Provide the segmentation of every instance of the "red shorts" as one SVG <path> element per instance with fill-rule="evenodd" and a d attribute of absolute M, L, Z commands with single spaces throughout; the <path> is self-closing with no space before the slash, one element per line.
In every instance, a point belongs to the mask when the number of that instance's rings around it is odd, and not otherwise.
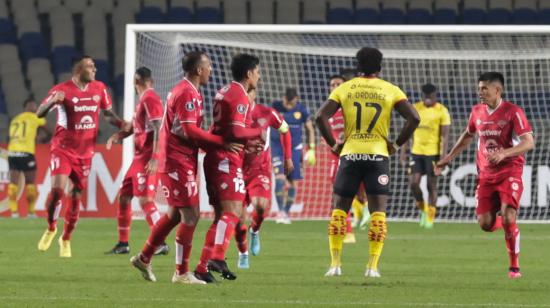
<path fill-rule="evenodd" d="M 515 176 L 510 176 L 494 179 L 479 179 L 476 191 L 476 202 L 477 200 L 476 215 L 484 214 L 489 212 L 494 213 L 498 212 L 501 208 L 502 203 L 508 205 L 516 209 L 519 209 L 519 203 L 523 190 L 523 185 L 521 175 L 517 175 Z"/>
<path fill-rule="evenodd" d="M 87 186 L 87 181 L 91 166 L 92 158 L 77 158 L 66 154 L 60 151 L 54 150 L 51 152 L 50 165 L 51 171 L 51 175 L 67 175 L 70 179 L 76 189 L 81 190 L 85 189 Z"/>
<path fill-rule="evenodd" d="M 156 174 L 148 175 L 145 169 L 147 164 L 140 160 L 134 160 L 131 165 L 126 174 L 121 186 L 120 191 L 120 195 L 124 196 L 147 197 L 154 197 L 156 193 L 157 179 Z"/>
<path fill-rule="evenodd" d="M 243 160 L 236 156 L 229 155 L 225 156 L 221 156 L 211 152 L 212 153 L 207 153 L 204 159 L 204 168 L 208 194 L 210 204 L 215 206 L 219 204 L 220 201 L 236 201 L 244 203 L 246 195 L 246 188 L 242 168 Z"/>
<path fill-rule="evenodd" d="M 190 155 L 187 159 L 179 161 L 178 167 L 171 167 L 167 166 L 165 172 L 159 172 L 158 175 L 162 191 L 163 192 L 169 206 L 180 208 L 181 207 L 199 207 L 199 189 L 197 179 L 197 160 Z"/>
<path fill-rule="evenodd" d="M 265 198 L 269 200 L 271 199 L 271 193 L 272 189 L 271 180 L 271 175 L 268 171 L 264 170 L 259 170 L 250 170 L 250 172 L 245 175 L 245 179 L 247 195 L 247 199 L 249 200 L 253 197 Z"/>

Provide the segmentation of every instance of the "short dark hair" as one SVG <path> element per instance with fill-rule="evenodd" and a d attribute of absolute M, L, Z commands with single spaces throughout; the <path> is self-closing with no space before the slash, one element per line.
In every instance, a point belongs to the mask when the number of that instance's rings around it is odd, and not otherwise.
<path fill-rule="evenodd" d="M 238 54 L 232 58 L 231 67 L 232 76 L 235 81 L 239 81 L 244 80 L 247 76 L 248 71 L 255 69 L 260 63 L 259 58 L 253 55 L 247 54 Z"/>
<path fill-rule="evenodd" d="M 296 89 L 297 88 L 286 88 L 285 93 L 285 98 L 290 101 L 297 97 L 298 97 L 298 93 Z"/>
<path fill-rule="evenodd" d="M 376 73 L 381 71 L 381 64 L 383 57 L 383 55 L 377 48 L 363 47 L 358 51 L 356 55 L 357 65 L 357 70 L 361 73 L 367 74 L 371 74 Z"/>
<path fill-rule="evenodd" d="M 71 59 L 71 63 L 73 68 L 83 60 L 86 59 L 92 59 L 92 57 L 88 55 L 80 55 L 76 56 Z"/>
<path fill-rule="evenodd" d="M 343 78 L 344 81 L 347 81 L 352 79 L 356 77 L 357 75 L 357 70 L 352 68 L 345 68 L 347 69 L 342 69 L 340 72 L 340 74 Z"/>
<path fill-rule="evenodd" d="M 505 82 L 503 74 L 499 72 L 485 72 L 480 75 L 478 79 L 478 82 L 485 81 L 490 82 L 499 81 L 502 85 L 503 87 L 505 84 Z"/>
<path fill-rule="evenodd" d="M 30 97 L 26 99 L 25 99 L 23 103 L 23 108 L 26 108 L 28 104 L 35 102 L 35 99 L 31 97 Z"/>
<path fill-rule="evenodd" d="M 346 81 L 346 80 L 342 75 L 338 74 L 333 74 L 335 75 L 331 75 L 329 78 L 329 81 L 335 79 L 340 79 L 344 81 Z"/>
<path fill-rule="evenodd" d="M 199 66 L 203 56 L 207 56 L 207 54 L 203 51 L 192 51 L 184 55 L 182 62 L 182 67 L 184 71 L 184 72 L 188 73 L 192 72 L 197 69 L 198 69 Z"/>
<path fill-rule="evenodd" d="M 137 68 L 135 74 L 140 77 L 138 78 L 143 81 L 148 81 L 152 79 L 152 73 L 150 69 L 144 66 Z"/>
<path fill-rule="evenodd" d="M 428 95 L 433 93 L 437 91 L 437 90 L 436 86 L 430 83 L 429 83 L 422 85 L 421 89 L 423 94 Z"/>

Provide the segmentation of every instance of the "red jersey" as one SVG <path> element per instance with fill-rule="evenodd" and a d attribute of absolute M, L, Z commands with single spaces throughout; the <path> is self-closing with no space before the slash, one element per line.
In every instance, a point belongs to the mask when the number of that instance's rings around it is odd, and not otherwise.
<path fill-rule="evenodd" d="M 331 128 L 333 136 L 337 141 L 343 141 L 344 139 L 344 132 L 345 128 L 344 119 L 341 108 L 336 111 L 336 112 L 329 120 L 329 124 Z M 331 152 L 336 158 L 337 159 L 339 159 L 339 155 Z"/>
<path fill-rule="evenodd" d="M 112 108 L 112 103 L 107 91 L 106 85 L 99 81 L 93 81 L 87 84 L 84 89 L 80 89 L 72 79 L 56 85 L 51 89 L 46 97 L 41 104 L 45 104 L 56 92 L 64 92 L 65 97 L 62 102 L 55 105 L 57 112 L 57 123 L 55 132 L 51 142 L 51 150 L 59 150 L 70 156 L 77 157 L 82 159 L 91 158 L 95 151 L 96 138 L 98 133 L 99 121 L 99 113 L 100 109 L 106 110 Z"/>
<path fill-rule="evenodd" d="M 273 108 L 260 104 L 256 104 L 251 112 L 251 128 L 261 128 L 266 131 L 270 128 L 279 129 L 284 121 L 283 117 Z M 245 154 L 244 170 L 246 171 L 252 169 L 270 170 L 271 166 L 271 157 L 269 149 L 269 137 L 268 139 L 262 152 L 258 153 Z M 269 131 L 265 134 L 269 136 Z"/>
<path fill-rule="evenodd" d="M 150 160 L 153 148 L 154 128 L 151 121 L 161 120 L 163 116 L 163 107 L 160 98 L 153 88 L 149 88 L 142 94 L 137 105 L 133 120 L 133 126 L 135 150 L 135 158 L 146 162 Z"/>
<path fill-rule="evenodd" d="M 521 175 L 525 159 L 523 155 L 508 158 L 496 165 L 491 164 L 487 159 L 488 155 L 516 145 L 520 141 L 519 137 L 532 131 L 531 127 L 522 109 L 510 102 L 502 101 L 493 111 L 487 106 L 481 103 L 473 106 L 468 123 L 468 131 L 471 135 L 477 133 L 479 137 L 477 148 L 477 166 L 480 179 L 487 178 L 494 178 L 502 176 L 506 176 L 512 173 Z"/>
<path fill-rule="evenodd" d="M 184 79 L 175 86 L 168 94 L 166 108 L 160 131 L 159 142 L 159 172 L 172 172 L 171 168 L 166 168 L 169 166 L 180 166 L 185 156 L 190 156 L 197 157 L 199 149 L 199 147 L 193 143 L 183 139 L 176 133 L 181 133 L 183 123 L 190 123 L 201 127 L 203 119 L 203 98 L 201 94 L 190 81 Z"/>

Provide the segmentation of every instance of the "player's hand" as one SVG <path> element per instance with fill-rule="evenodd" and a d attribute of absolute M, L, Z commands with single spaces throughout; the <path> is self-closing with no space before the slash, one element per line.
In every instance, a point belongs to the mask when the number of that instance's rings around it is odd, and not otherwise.
<path fill-rule="evenodd" d="M 51 101 L 55 103 L 53 104 L 57 104 L 62 103 L 65 98 L 65 93 L 62 91 L 57 91 L 52 98 Z"/>
<path fill-rule="evenodd" d="M 264 149 L 265 145 L 265 143 L 263 140 L 259 139 L 255 139 L 253 140 L 249 140 L 246 144 L 245 148 L 245 152 L 249 154 L 255 153 L 259 155 Z"/>
<path fill-rule="evenodd" d="M 334 154 L 339 155 L 343 148 L 344 144 L 343 142 L 339 141 L 337 141 L 335 145 L 331 148 L 331 150 Z"/>
<path fill-rule="evenodd" d="M 228 143 L 224 143 L 223 148 L 228 151 L 230 152 L 237 153 L 241 152 L 244 148 L 244 145 L 239 143 L 231 142 L 226 142 Z"/>
<path fill-rule="evenodd" d="M 308 151 L 307 149 L 305 156 L 304 155 L 304 160 L 309 164 L 307 165 L 314 166 L 316 162 L 315 151 L 314 149 L 309 149 Z"/>
<path fill-rule="evenodd" d="M 447 155 L 448 156 L 446 156 L 435 164 L 434 168 L 434 172 L 436 176 L 439 176 L 443 174 L 443 172 L 450 163 L 451 161 L 451 157 Z"/>
<path fill-rule="evenodd" d="M 113 144 L 120 143 L 121 139 L 120 133 L 118 132 L 116 133 L 114 133 L 107 141 L 106 145 L 106 149 L 109 150 L 111 149 Z"/>
<path fill-rule="evenodd" d="M 389 155 L 392 155 L 396 153 L 398 149 L 394 147 L 394 144 L 390 142 L 390 141 L 386 139 L 387 148 Z"/>
<path fill-rule="evenodd" d="M 124 121 L 123 122 L 121 126 L 121 131 L 125 132 L 129 132 L 132 131 L 132 125 L 133 127 L 132 122 Z"/>
<path fill-rule="evenodd" d="M 292 159 L 286 159 L 284 162 L 284 169 L 285 175 L 289 175 L 293 172 L 294 168 L 293 162 Z"/>
<path fill-rule="evenodd" d="M 497 152 L 495 152 L 488 155 L 487 158 L 490 163 L 495 165 L 498 164 L 503 161 L 506 157 L 501 150 Z"/>
<path fill-rule="evenodd" d="M 155 158 L 151 158 L 146 166 L 145 170 L 148 175 L 155 175 L 158 169 L 158 160 Z"/>

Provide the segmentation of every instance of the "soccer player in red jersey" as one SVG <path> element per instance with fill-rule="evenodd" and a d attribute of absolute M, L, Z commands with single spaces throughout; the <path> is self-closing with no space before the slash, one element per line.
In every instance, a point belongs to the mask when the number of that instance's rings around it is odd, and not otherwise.
<path fill-rule="evenodd" d="M 225 261 L 225 253 L 231 238 L 232 238 L 242 210 L 246 194 L 246 188 L 243 171 L 244 151 L 236 153 L 225 150 L 215 150 L 207 152 L 204 161 L 204 169 L 210 202 L 214 207 L 216 215 L 214 220 L 207 233 L 205 244 L 200 262 L 195 272 L 201 277 L 209 270 L 220 272 L 224 279 L 235 280 L 236 276 L 229 269 Z M 217 92 L 213 109 L 213 120 L 212 133 L 222 137 L 227 141 L 245 144 L 251 140 L 266 140 L 262 128 L 251 128 L 251 108 L 247 93 L 249 89 L 255 89 L 260 78 L 259 67 L 259 59 L 253 55 L 239 54 L 232 58 L 231 67 L 233 81 Z"/>
<path fill-rule="evenodd" d="M 481 75 L 478 80 L 478 95 L 481 102 L 472 108 L 467 127 L 449 153 L 435 165 L 437 174 L 471 143 L 476 133 L 478 134 L 477 156 L 478 182 L 476 192 L 477 206 L 476 211 L 478 223 L 483 231 L 492 232 L 500 228 L 504 229 L 506 247 L 508 251 L 510 264 L 508 275 L 511 279 L 520 278 L 519 262 L 520 232 L 516 222 L 519 203 L 523 189 L 522 174 L 525 161 L 524 154 L 534 148 L 534 141 L 531 127 L 522 109 L 516 105 L 501 98 L 504 86 L 504 78 L 502 74 L 497 72 L 488 72 Z"/>
<path fill-rule="evenodd" d="M 252 221 L 250 228 L 250 248 L 252 255 L 257 256 L 260 252 L 260 243 L 259 230 L 268 212 L 271 199 L 272 185 L 271 180 L 272 174 L 271 157 L 268 142 L 262 148 L 260 153 L 252 152 L 247 152 L 245 156 L 244 165 L 244 177 L 247 194 L 246 202 L 253 206 Z M 252 122 L 251 127 L 255 128 L 258 127 L 263 129 L 267 136 L 270 128 L 278 130 L 281 135 L 281 143 L 284 154 L 284 164 L 285 174 L 289 174 L 293 169 L 292 154 L 292 143 L 288 125 L 280 114 L 272 108 L 267 106 L 255 103 L 256 95 L 256 89 L 249 89 L 248 97 L 253 108 L 251 112 Z M 238 268 L 249 268 L 248 255 L 248 247 L 246 239 L 247 234 L 246 217 L 246 210 L 242 211 L 241 219 L 237 225 L 235 236 L 239 251 L 239 255 Z"/>
<path fill-rule="evenodd" d="M 160 132 L 159 147 L 159 159 L 158 174 L 161 184 L 161 188 L 170 207 L 168 211 L 154 226 L 140 254 L 131 258 L 131 263 L 140 271 L 145 279 L 151 281 L 157 281 L 151 267 L 151 259 L 158 246 L 162 244 L 172 229 L 178 226 L 176 233 L 176 269 L 171 282 L 189 284 L 206 284 L 201 280 L 196 278 L 189 270 L 189 259 L 194 231 L 199 218 L 199 202 L 197 176 L 198 153 L 200 148 L 208 150 L 225 147 L 229 151 L 233 150 L 237 152 L 242 149 L 243 145 L 225 144 L 221 136 L 211 134 L 201 129 L 203 118 L 203 97 L 198 88 L 207 84 L 212 69 L 209 57 L 203 51 L 194 51 L 186 54 L 182 62 L 185 78 L 176 85 L 168 95 L 166 108 Z"/>
<path fill-rule="evenodd" d="M 69 198 L 69 205 L 65 213 L 64 231 L 59 240 L 61 257 L 71 257 L 70 239 L 77 222 L 80 209 L 82 190 L 86 187 L 99 126 L 99 110 L 103 109 L 103 114 L 110 123 L 124 130 L 129 130 L 131 125 L 118 117 L 112 109 L 112 104 L 105 85 L 101 82 L 95 80 L 96 69 L 93 59 L 88 56 L 83 56 L 73 61 L 73 72 L 71 80 L 55 85 L 50 91 L 37 110 L 37 117 L 44 117 L 51 110 L 56 109 L 58 114 L 56 130 L 51 142 L 51 164 L 52 188 L 46 202 L 48 228 L 43 235 L 38 244 L 38 249 L 43 252 L 48 249 L 57 231 L 56 225 L 65 195 L 64 191 L 70 178 L 73 185 Z"/>
<path fill-rule="evenodd" d="M 134 196 L 138 198 L 148 224 L 152 228 L 161 217 L 154 202 L 154 198 L 156 193 L 157 179 L 156 175 L 158 154 L 158 138 L 163 112 L 161 99 L 154 89 L 151 69 L 141 67 L 136 70 L 134 77 L 134 85 L 139 99 L 133 119 L 133 128 L 129 131 L 120 131 L 112 135 L 107 142 L 107 148 L 110 149 L 112 145 L 133 134 L 135 148 L 133 161 L 125 176 L 120 190 L 117 222 L 119 238 L 118 243 L 106 254 L 127 254 L 131 250 L 128 243 L 132 217 L 131 201 Z M 156 253 L 168 254 L 168 246 L 164 243 Z"/>

